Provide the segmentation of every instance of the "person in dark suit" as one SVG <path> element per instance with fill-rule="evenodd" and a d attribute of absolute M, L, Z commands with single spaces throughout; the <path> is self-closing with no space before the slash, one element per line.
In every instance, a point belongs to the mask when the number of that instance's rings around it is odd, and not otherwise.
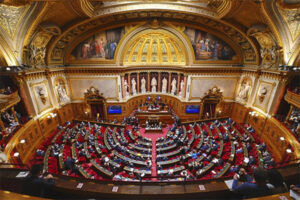
<path fill-rule="evenodd" d="M 256 182 L 246 182 L 240 185 L 238 183 L 238 179 L 237 173 L 234 177 L 232 188 L 235 193 L 244 198 L 251 198 L 269 195 L 273 194 L 272 193 L 272 191 L 268 188 L 266 184 L 267 182 L 267 172 L 262 168 L 256 168 L 254 171 L 254 181 Z"/>
<path fill-rule="evenodd" d="M 45 197 L 52 197 L 51 194 L 53 195 L 52 190 L 55 184 L 55 183 L 54 179 L 52 175 L 48 173 L 42 173 L 43 169 L 42 165 L 33 165 L 29 176 L 26 180 L 25 178 L 25 184 L 24 189 L 25 189 L 24 193 L 34 196 Z"/>

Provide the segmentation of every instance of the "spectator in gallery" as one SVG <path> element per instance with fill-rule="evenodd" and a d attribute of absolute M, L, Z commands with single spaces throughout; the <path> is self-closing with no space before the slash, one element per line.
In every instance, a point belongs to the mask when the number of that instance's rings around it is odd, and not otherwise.
<path fill-rule="evenodd" d="M 262 168 L 256 168 L 253 175 L 254 177 L 254 182 L 247 182 L 240 184 L 239 181 L 239 176 L 236 174 L 234 177 L 233 183 L 232 186 L 232 190 L 238 195 L 244 198 L 254 198 L 254 197 L 270 195 L 272 194 L 271 190 L 267 187 L 267 172 Z"/>
<path fill-rule="evenodd" d="M 44 197 L 49 197 L 49 196 L 51 193 L 52 188 L 54 187 L 55 183 L 54 179 L 52 175 L 47 173 L 43 173 L 43 166 L 41 165 L 33 165 L 31 169 L 29 177 L 26 178 L 24 184 L 25 182 L 24 190 L 25 188 L 25 193 L 29 194 L 30 195 Z"/>

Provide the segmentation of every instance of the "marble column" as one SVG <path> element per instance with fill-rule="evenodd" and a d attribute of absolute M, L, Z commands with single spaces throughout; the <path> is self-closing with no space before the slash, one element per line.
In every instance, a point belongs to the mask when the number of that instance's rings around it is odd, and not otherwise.
<path fill-rule="evenodd" d="M 172 73 L 169 73 L 168 87 L 168 93 L 171 93 L 171 83 L 172 77 Z"/>
<path fill-rule="evenodd" d="M 124 86 L 125 78 L 124 80 L 124 75 L 121 75 L 121 84 L 122 94 L 122 98 L 125 98 L 126 96 L 126 92 Z M 128 86 L 128 83 L 127 84 Z"/>
<path fill-rule="evenodd" d="M 136 79 L 137 85 L 137 94 L 140 93 L 141 93 L 140 90 L 140 85 L 139 74 L 137 71 L 137 81 Z"/>
<path fill-rule="evenodd" d="M 187 82 L 187 77 L 188 76 L 184 75 L 184 85 L 182 97 L 185 98 L 186 96 Z"/>
<path fill-rule="evenodd" d="M 147 85 L 147 91 L 150 92 L 151 92 L 150 88 L 151 84 L 150 76 L 150 72 L 148 72 L 147 78 L 148 76 Z"/>
<path fill-rule="evenodd" d="M 131 74 L 128 74 L 128 90 L 130 96 L 131 94 Z"/>
<path fill-rule="evenodd" d="M 158 72 L 158 81 L 157 92 L 161 92 L 161 72 Z"/>

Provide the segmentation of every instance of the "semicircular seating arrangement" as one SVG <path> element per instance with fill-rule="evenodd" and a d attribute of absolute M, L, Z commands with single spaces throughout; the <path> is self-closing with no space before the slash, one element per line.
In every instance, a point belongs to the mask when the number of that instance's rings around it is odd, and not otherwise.
<path fill-rule="evenodd" d="M 34 163 L 39 162 L 43 162 L 45 171 L 55 174 L 60 174 L 73 177 L 82 177 L 90 179 L 124 181 L 144 181 L 199 180 L 233 176 L 236 171 L 242 166 L 250 172 L 257 166 L 261 166 L 267 168 L 272 168 L 276 164 L 266 146 L 256 134 L 251 126 L 236 123 L 230 119 L 201 122 L 196 122 L 184 123 L 174 129 L 170 128 L 165 137 L 156 138 L 156 141 L 146 137 L 142 137 L 138 132 L 132 130 L 132 126 L 124 126 L 96 124 L 81 122 L 66 123 L 63 127 L 59 126 L 57 130 L 40 146 L 33 160 Z"/>

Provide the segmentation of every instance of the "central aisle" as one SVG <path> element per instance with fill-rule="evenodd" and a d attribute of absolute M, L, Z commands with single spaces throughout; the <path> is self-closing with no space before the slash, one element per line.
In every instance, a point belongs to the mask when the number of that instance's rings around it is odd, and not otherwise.
<path fill-rule="evenodd" d="M 150 175 L 155 176 L 157 176 L 157 172 L 156 157 L 156 140 L 161 137 L 165 137 L 167 135 L 169 128 L 169 126 L 165 127 L 167 128 L 163 128 L 161 133 L 145 133 L 145 129 L 141 127 L 139 131 L 142 137 L 148 138 L 152 140 L 152 165 L 151 170 L 152 174 Z M 156 178 L 151 179 L 155 181 L 158 179 Z"/>

